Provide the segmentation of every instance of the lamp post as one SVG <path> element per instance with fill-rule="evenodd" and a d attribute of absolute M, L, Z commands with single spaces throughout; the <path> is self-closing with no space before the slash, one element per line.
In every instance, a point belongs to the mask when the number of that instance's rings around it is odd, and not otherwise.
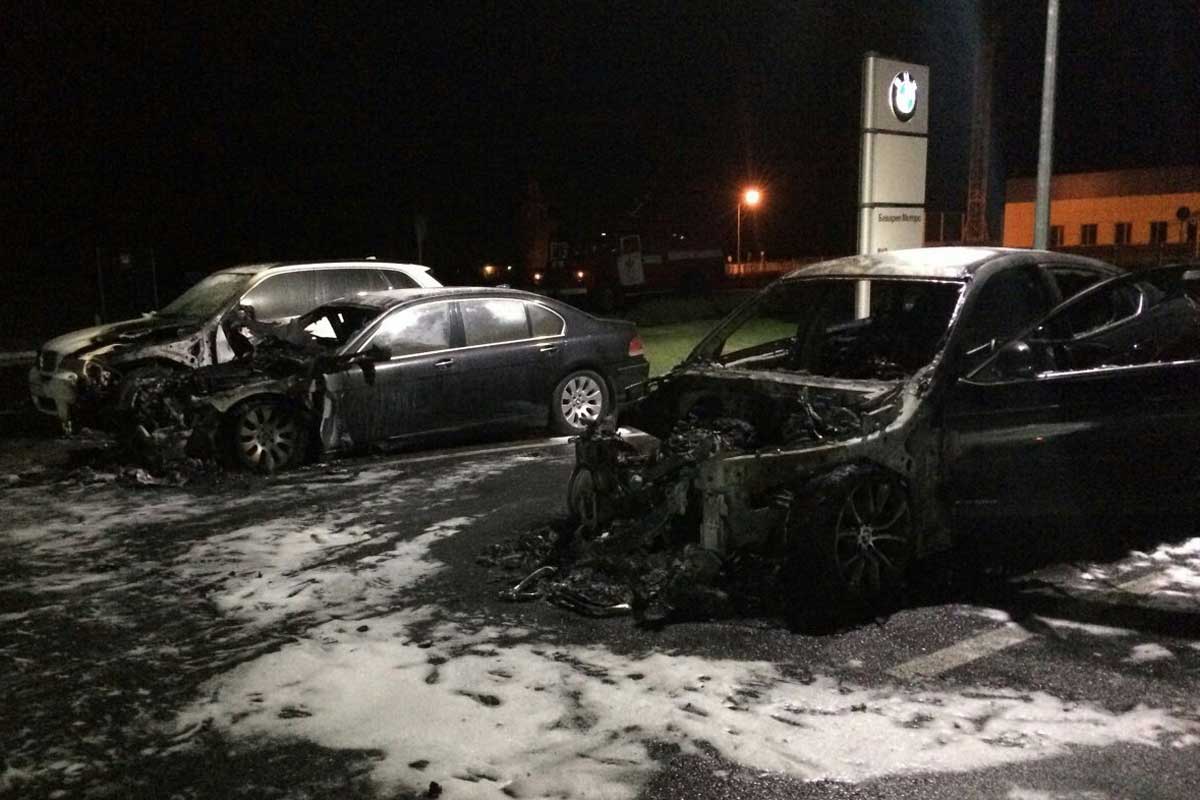
<path fill-rule="evenodd" d="M 751 187 L 744 190 L 739 197 L 737 208 L 737 250 L 736 263 L 740 264 L 742 255 L 741 246 L 741 217 L 743 204 L 749 208 L 754 208 L 758 206 L 762 198 L 762 192 L 757 188 Z"/>

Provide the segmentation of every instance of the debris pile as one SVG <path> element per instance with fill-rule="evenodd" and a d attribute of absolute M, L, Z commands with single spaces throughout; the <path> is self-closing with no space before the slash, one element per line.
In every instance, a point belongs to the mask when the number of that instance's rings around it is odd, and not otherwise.
<path fill-rule="evenodd" d="M 477 558 L 477 562 L 494 570 L 505 585 L 497 594 L 502 601 L 525 602 L 541 599 L 587 617 L 633 616 L 641 625 L 656 626 L 677 621 L 725 619 L 736 615 L 763 615 L 782 613 L 784 568 L 780 561 L 745 552 L 726 559 L 693 543 L 679 545 L 643 522 L 616 521 L 609 530 L 589 540 L 582 530 L 547 526 L 521 533 L 509 541 L 490 545 Z"/>

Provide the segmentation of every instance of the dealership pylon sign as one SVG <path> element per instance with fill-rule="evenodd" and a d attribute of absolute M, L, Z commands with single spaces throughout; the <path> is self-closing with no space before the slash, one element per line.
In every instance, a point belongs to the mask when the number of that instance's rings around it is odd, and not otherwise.
<path fill-rule="evenodd" d="M 859 253 L 869 254 L 922 245 L 924 237 L 927 146 L 930 92 L 928 67 L 867 54 L 864 59 L 859 202 Z"/>

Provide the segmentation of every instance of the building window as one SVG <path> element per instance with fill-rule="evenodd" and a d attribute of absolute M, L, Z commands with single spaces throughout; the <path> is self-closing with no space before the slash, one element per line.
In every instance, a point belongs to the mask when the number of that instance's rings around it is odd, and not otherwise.
<path fill-rule="evenodd" d="M 1149 240 L 1151 244 L 1158 244 L 1165 243 L 1167 239 L 1168 222 L 1164 221 L 1154 221 L 1150 223 L 1150 238 Z"/>
<path fill-rule="evenodd" d="M 1080 234 L 1080 240 L 1082 245 L 1095 245 L 1097 242 L 1097 224 L 1082 224 Z"/>
<path fill-rule="evenodd" d="M 1061 247 L 1063 244 L 1063 225 L 1052 225 L 1049 230 L 1049 247 Z"/>
<path fill-rule="evenodd" d="M 1115 224 L 1114 233 L 1114 243 L 1118 245 L 1131 244 L 1131 223 L 1127 222 L 1119 222 Z"/>

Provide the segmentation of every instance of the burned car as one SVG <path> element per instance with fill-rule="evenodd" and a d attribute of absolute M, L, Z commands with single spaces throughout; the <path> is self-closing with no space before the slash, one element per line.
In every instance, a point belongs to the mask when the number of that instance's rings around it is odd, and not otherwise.
<path fill-rule="evenodd" d="M 1194 271 L 1181 266 L 1128 274 L 1103 263 L 1058 253 L 982 248 L 937 248 L 845 258 L 800 268 L 777 281 L 717 325 L 675 370 L 655 382 L 619 420 L 653 434 L 654 447 L 642 447 L 601 425 L 579 438 L 567 504 L 586 532 L 682 528 L 694 544 L 723 555 L 744 551 L 780 554 L 797 567 L 796 579 L 816 582 L 843 597 L 871 601 L 898 586 L 912 560 L 949 547 L 981 521 L 1047 515 L 1105 515 L 1194 502 L 1200 489 L 1200 323 Z"/>
<path fill-rule="evenodd" d="M 161 310 L 136 318 L 68 333 L 44 343 L 28 376 L 32 401 L 38 410 L 57 417 L 68 432 L 79 424 L 112 428 L 114 411 L 128 405 L 130 394 L 139 383 L 180 375 L 192 369 L 231 361 L 235 357 L 222 324 L 241 307 L 254 309 L 257 320 L 284 322 L 338 297 L 391 289 L 440 286 L 424 266 L 367 261 L 253 264 L 228 268 L 209 275 Z"/>
<path fill-rule="evenodd" d="M 649 368 L 633 323 L 600 319 L 562 303 L 521 291 L 480 288 L 439 288 L 369 293 L 328 303 L 283 325 L 260 322 L 248 309 L 227 318 L 224 332 L 237 356 L 232 362 L 204 368 L 175 381 L 142 381 L 131 394 L 129 406 L 142 439 L 175 438 L 180 429 L 204 436 L 205 442 L 244 467 L 270 472 L 297 464 L 307 452 L 339 453 L 377 442 L 500 423 L 532 422 L 571 435 L 613 411 L 645 382 Z"/>

